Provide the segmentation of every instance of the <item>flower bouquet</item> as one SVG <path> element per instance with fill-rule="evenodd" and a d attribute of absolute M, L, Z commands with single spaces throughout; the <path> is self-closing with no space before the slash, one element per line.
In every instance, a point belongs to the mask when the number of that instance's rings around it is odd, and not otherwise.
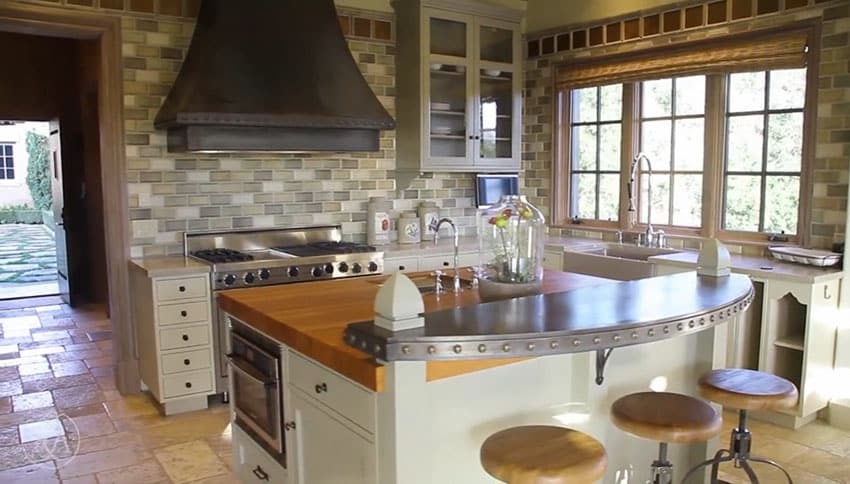
<path fill-rule="evenodd" d="M 518 292 L 524 295 L 539 292 L 543 274 L 543 266 L 545 223 L 542 213 L 522 196 L 510 195 L 503 196 L 499 203 L 480 212 L 479 221 L 479 232 L 480 254 L 485 274 L 482 280 L 482 292 L 486 292 L 484 285 L 491 283 L 509 284 L 513 286 L 500 288 L 500 293 L 511 292 Z"/>

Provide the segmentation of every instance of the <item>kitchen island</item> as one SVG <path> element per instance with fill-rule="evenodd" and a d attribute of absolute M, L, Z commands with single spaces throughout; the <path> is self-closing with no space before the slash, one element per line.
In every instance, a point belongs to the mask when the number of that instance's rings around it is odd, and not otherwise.
<path fill-rule="evenodd" d="M 480 304 L 475 290 L 424 296 L 426 328 L 396 333 L 369 331 L 373 299 L 384 277 L 231 291 L 221 298 L 221 307 L 227 314 L 281 343 L 285 349 L 283 397 L 287 469 L 263 470 L 284 482 L 474 483 L 491 482 L 478 463 L 478 447 L 489 434 L 511 426 L 531 423 L 564 424 L 592 434 L 606 446 L 610 463 L 607 481 L 634 468 L 635 482 L 644 480 L 655 447 L 622 434 L 608 422 L 609 403 L 626 393 L 653 388 L 693 394 L 699 374 L 724 362 L 725 321 L 732 320 L 750 303 L 752 288 L 747 277 L 703 278 L 691 273 L 624 283 L 566 273 L 546 273 L 543 296 Z M 246 433 L 234 429 L 235 463 L 250 478 L 254 466 Z M 671 458 L 681 470 L 706 456 L 706 446 L 672 447 Z M 506 336 L 516 339 L 507 352 L 501 338 L 496 352 L 478 352 L 481 338 Z M 604 383 L 597 386 L 597 351 L 617 346 L 604 370 Z M 363 351 L 353 334 L 385 343 Z M 521 323 L 537 327 L 532 332 L 501 327 Z M 402 357 L 404 344 L 417 347 L 410 358 Z M 491 320 L 467 321 L 463 318 L 487 313 Z M 429 320 L 440 330 L 429 334 Z M 347 342 L 342 338 L 346 327 L 350 330 Z M 480 334 L 500 328 L 497 335 Z M 426 361 L 428 354 L 443 357 Z"/>

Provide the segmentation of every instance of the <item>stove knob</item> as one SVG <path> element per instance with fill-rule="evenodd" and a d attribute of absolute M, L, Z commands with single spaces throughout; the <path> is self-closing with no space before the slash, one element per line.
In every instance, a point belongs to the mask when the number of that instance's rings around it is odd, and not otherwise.
<path fill-rule="evenodd" d="M 249 272 L 244 275 L 243 279 L 246 284 L 250 284 L 256 281 L 256 276 L 253 272 Z"/>
<path fill-rule="evenodd" d="M 230 286 L 234 284 L 236 280 L 236 276 L 232 274 L 227 274 L 224 279 L 224 283 L 225 285 Z"/>
<path fill-rule="evenodd" d="M 352 273 L 358 274 L 361 273 L 362 269 L 361 265 L 358 263 L 354 263 L 352 266 Z"/>
<path fill-rule="evenodd" d="M 323 268 L 319 266 L 312 268 L 312 275 L 315 277 L 319 277 L 323 275 Z"/>
<path fill-rule="evenodd" d="M 259 273 L 259 276 L 261 280 L 265 280 L 269 279 L 270 275 L 270 273 L 269 269 L 261 269 Z"/>
<path fill-rule="evenodd" d="M 368 265 L 368 268 L 369 272 L 376 272 L 378 269 L 378 265 L 376 262 L 372 261 L 370 261 Z"/>
<path fill-rule="evenodd" d="M 338 268 L 339 272 L 344 273 L 348 272 L 348 270 L 349 268 L 347 263 L 345 262 L 341 262 Z"/>
<path fill-rule="evenodd" d="M 288 275 L 291 277 L 297 277 L 300 273 L 300 271 L 298 267 L 293 267 L 295 266 L 288 268 Z"/>
<path fill-rule="evenodd" d="M 332 274 L 334 271 L 334 267 L 332 263 L 327 263 L 324 268 L 325 273 L 330 274 Z"/>

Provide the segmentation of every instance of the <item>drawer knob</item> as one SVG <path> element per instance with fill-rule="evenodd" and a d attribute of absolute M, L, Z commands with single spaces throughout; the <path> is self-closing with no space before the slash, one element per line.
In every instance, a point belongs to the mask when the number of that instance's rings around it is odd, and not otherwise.
<path fill-rule="evenodd" d="M 182 317 L 187 317 L 188 314 L 186 310 L 182 310 L 180 313 Z"/>
<path fill-rule="evenodd" d="M 189 364 L 190 366 L 190 359 L 184 359 L 183 361 L 184 365 L 188 366 Z"/>
<path fill-rule="evenodd" d="M 186 287 L 181 285 L 182 286 L 178 286 L 180 287 L 178 288 L 180 292 L 184 292 L 186 291 Z"/>
<path fill-rule="evenodd" d="M 323 382 L 323 383 L 315 385 L 315 392 L 318 394 L 328 391 L 327 384 Z"/>
<path fill-rule="evenodd" d="M 268 481 L 269 480 L 269 476 L 259 465 L 251 472 L 260 480 Z"/>
<path fill-rule="evenodd" d="M 182 340 L 184 341 L 188 341 L 189 340 L 189 336 L 187 334 L 183 334 L 182 336 Z"/>
<path fill-rule="evenodd" d="M 406 269 L 404 265 L 400 265 L 398 269 L 401 271 L 407 270 Z"/>
<path fill-rule="evenodd" d="M 192 388 L 192 383 L 190 382 L 186 382 L 185 385 L 186 388 L 188 389 Z"/>
<path fill-rule="evenodd" d="M 443 264 L 444 267 L 449 267 L 450 263 L 448 261 L 444 261 Z"/>
<path fill-rule="evenodd" d="M 291 421 L 293 422 L 286 422 L 284 425 L 284 429 L 287 431 L 296 429 L 296 425 L 295 421 Z"/>

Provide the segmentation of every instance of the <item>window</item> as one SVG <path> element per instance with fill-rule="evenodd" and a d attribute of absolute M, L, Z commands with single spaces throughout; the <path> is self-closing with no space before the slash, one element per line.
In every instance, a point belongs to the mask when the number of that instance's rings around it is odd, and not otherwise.
<path fill-rule="evenodd" d="M 731 74 L 728 79 L 729 93 L 726 109 L 726 149 L 724 177 L 724 213 L 723 226 L 724 230 L 796 234 L 802 164 L 803 128 L 806 84 L 806 69 L 780 70 Z"/>
<path fill-rule="evenodd" d="M 806 219 L 808 201 L 800 198 L 810 180 L 807 162 L 814 155 L 805 120 L 814 117 L 814 106 L 808 101 L 807 86 L 817 79 L 807 45 L 813 30 L 803 23 L 790 27 L 643 51 L 581 60 L 557 68 L 555 86 L 560 89 L 555 172 L 560 180 L 554 183 L 553 218 L 555 225 L 578 221 L 590 225 L 640 231 L 648 222 L 668 232 L 738 240 L 767 240 L 771 234 L 785 234 L 800 244 L 807 240 L 800 218 Z M 640 152 L 651 162 L 641 162 L 632 174 L 629 167 Z M 636 186 L 629 186 L 633 174 Z"/>
<path fill-rule="evenodd" d="M 652 222 L 656 224 L 689 227 L 701 227 L 704 156 L 705 104 L 705 75 L 647 81 L 640 83 L 641 94 L 640 125 L 641 152 L 646 154 L 652 165 L 653 170 L 651 182 L 643 164 L 639 165 L 641 175 L 639 185 L 641 193 L 639 222 L 643 223 Z M 650 186 L 652 190 L 652 211 L 648 214 Z"/>
<path fill-rule="evenodd" d="M 0 179 L 11 180 L 15 178 L 14 167 L 13 148 L 13 144 L 9 143 L 0 143 Z"/>
<path fill-rule="evenodd" d="M 588 88 L 573 91 L 571 96 L 570 137 L 571 178 L 570 183 L 571 216 L 576 218 L 595 219 L 614 221 L 618 220 L 621 164 L 622 120 L 622 84 Z"/>

